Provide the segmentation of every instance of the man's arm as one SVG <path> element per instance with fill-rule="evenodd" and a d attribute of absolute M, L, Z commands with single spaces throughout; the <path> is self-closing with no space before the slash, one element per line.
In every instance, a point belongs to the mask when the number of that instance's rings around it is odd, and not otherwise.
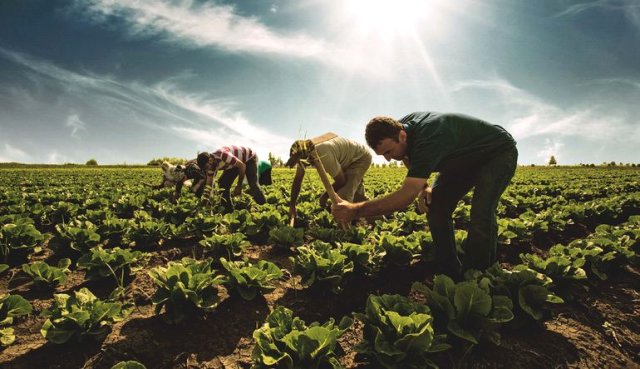
<path fill-rule="evenodd" d="M 345 201 L 332 205 L 332 214 L 339 223 L 345 223 L 357 218 L 365 218 L 387 214 L 404 209 L 416 198 L 427 182 L 426 178 L 406 177 L 401 188 L 387 196 L 379 199 L 357 203 L 352 203 Z"/>

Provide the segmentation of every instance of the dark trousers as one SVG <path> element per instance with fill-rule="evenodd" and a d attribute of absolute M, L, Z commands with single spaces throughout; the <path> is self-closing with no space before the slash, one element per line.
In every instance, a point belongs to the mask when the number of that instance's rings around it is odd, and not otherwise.
<path fill-rule="evenodd" d="M 259 177 L 259 184 L 262 185 L 271 185 L 272 183 L 272 177 L 271 172 L 272 174 L 272 169 L 270 168 L 268 169 L 266 169 Z"/>
<path fill-rule="evenodd" d="M 432 187 L 432 201 L 428 215 L 429 226 L 435 245 L 435 254 L 436 262 L 443 272 L 450 272 L 455 273 L 460 270 L 461 264 L 456 252 L 452 215 L 458 203 L 470 190 L 474 188 L 471 207 L 471 221 L 465 246 L 465 252 L 462 264 L 463 270 L 472 269 L 484 270 L 496 262 L 497 236 L 497 228 L 496 211 L 499 199 L 508 185 L 516 170 L 518 153 L 515 147 L 499 154 L 476 169 L 463 174 L 440 173 Z"/>
<path fill-rule="evenodd" d="M 239 175 L 239 170 L 235 167 L 224 171 L 223 172 L 218 180 L 218 185 L 220 189 L 222 197 L 222 204 L 227 212 L 232 211 L 233 209 L 233 203 L 230 194 L 230 189 L 232 184 Z M 246 168 L 245 175 L 250 188 L 249 192 L 257 204 L 264 204 L 266 201 L 264 194 L 258 183 L 257 166 L 257 162 L 255 158 L 245 162 Z"/>

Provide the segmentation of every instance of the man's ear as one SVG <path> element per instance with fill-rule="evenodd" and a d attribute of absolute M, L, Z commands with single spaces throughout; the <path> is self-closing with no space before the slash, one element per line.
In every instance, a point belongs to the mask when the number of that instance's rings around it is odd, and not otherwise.
<path fill-rule="evenodd" d="M 398 135 L 398 142 L 403 143 L 405 143 L 407 138 L 407 134 L 405 130 L 401 130 Z"/>

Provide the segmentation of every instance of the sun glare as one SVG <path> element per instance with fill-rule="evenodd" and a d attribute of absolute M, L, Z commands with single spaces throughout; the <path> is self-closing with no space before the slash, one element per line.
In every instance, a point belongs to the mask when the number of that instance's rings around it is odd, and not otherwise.
<path fill-rule="evenodd" d="M 356 25 L 366 31 L 371 32 L 377 31 L 384 34 L 395 33 L 406 31 L 414 27 L 417 22 L 426 20 L 430 12 L 434 10 L 433 5 L 438 0 L 348 0 L 346 3 L 348 13 L 352 16 L 356 23 Z"/>

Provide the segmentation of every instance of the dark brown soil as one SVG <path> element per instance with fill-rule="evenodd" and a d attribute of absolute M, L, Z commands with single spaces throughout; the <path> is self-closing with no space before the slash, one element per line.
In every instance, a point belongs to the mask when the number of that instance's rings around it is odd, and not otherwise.
<path fill-rule="evenodd" d="M 52 294 L 72 291 L 82 286 L 88 287 L 99 297 L 106 298 L 116 285 L 113 281 L 84 282 L 84 272 L 74 271 L 65 285 L 53 291 L 33 291 L 27 278 L 14 267 L 0 278 L 0 288 L 31 300 L 35 313 L 14 323 L 16 342 L 0 352 L 0 367 L 4 369 L 61 368 L 109 368 L 121 360 L 138 360 L 150 368 L 247 368 L 251 367 L 252 332 L 263 323 L 270 310 L 276 305 L 283 305 L 308 322 L 341 317 L 363 309 L 368 294 L 396 293 L 409 295 L 411 282 L 430 280 L 433 266 L 419 261 L 406 269 L 385 269 L 371 277 L 351 277 L 345 280 L 342 292 L 336 295 L 323 288 L 303 289 L 298 278 L 287 275 L 277 282 L 273 292 L 249 302 L 229 296 L 221 286 L 222 301 L 216 310 L 203 316 L 194 316 L 175 326 L 166 324 L 155 312 L 150 300 L 156 288 L 146 272 L 148 268 L 193 254 L 193 244 L 168 244 L 151 256 L 146 268 L 135 273 L 127 288 L 127 296 L 138 306 L 126 320 L 113 326 L 112 331 L 103 342 L 95 343 L 56 345 L 47 343 L 39 332 L 44 320 L 38 314 L 52 304 Z M 631 267 L 611 276 L 609 280 L 590 285 L 588 291 L 580 292 L 574 301 L 561 305 L 554 310 L 552 319 L 546 323 L 514 331 L 504 330 L 501 347 L 483 342 L 465 354 L 466 347 L 457 347 L 436 357 L 436 362 L 444 368 L 640 368 L 640 271 Z M 341 359 L 346 368 L 373 368 L 365 357 L 356 353 L 353 348 L 362 338 L 362 325 L 356 322 L 339 341 L 345 354 Z M 251 259 L 266 259 L 290 270 L 289 251 L 266 246 L 251 246 L 244 254 Z M 514 252 L 502 251 L 503 261 L 513 262 Z"/>

